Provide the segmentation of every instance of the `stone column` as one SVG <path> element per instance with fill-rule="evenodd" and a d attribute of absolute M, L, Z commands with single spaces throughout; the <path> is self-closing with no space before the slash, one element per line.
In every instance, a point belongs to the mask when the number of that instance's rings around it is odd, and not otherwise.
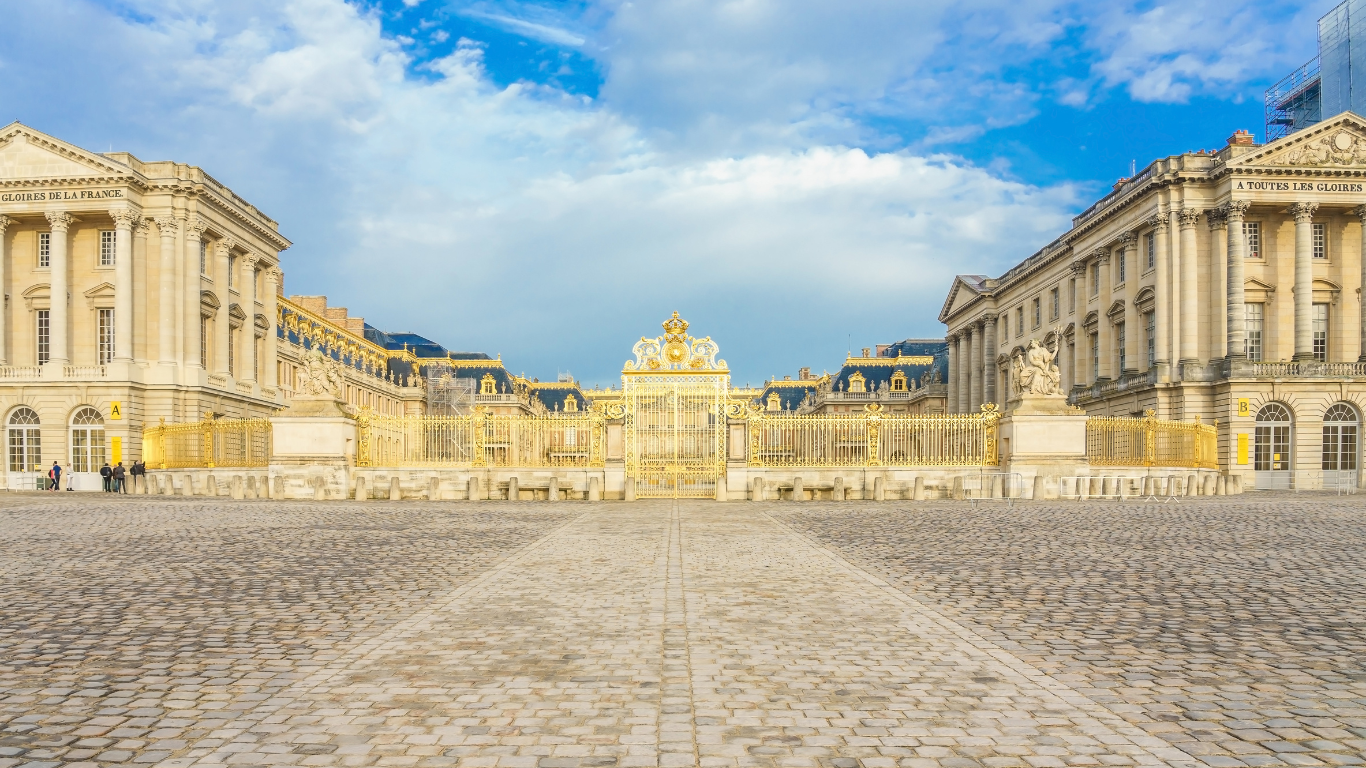
<path fill-rule="evenodd" d="M 1243 228 L 1243 218 L 1251 203 L 1245 200 L 1232 200 L 1224 206 L 1227 230 L 1226 276 L 1227 280 L 1226 293 L 1227 357 L 1231 359 L 1243 359 L 1246 354 L 1245 276 L 1246 243 Z"/>
<path fill-rule="evenodd" d="M 1169 289 L 1170 260 L 1167 244 L 1168 219 L 1165 213 L 1160 213 L 1147 221 L 1152 228 L 1155 241 L 1155 288 L 1154 305 L 1155 365 L 1160 367 L 1169 365 L 1171 360 L 1169 341 L 1169 305 L 1171 299 Z"/>
<path fill-rule="evenodd" d="M 263 385 L 266 389 L 273 390 L 278 386 L 277 375 L 277 316 L 278 312 L 276 299 L 282 276 L 280 269 L 274 265 L 265 270 L 265 294 L 263 302 L 265 315 L 268 325 L 264 344 Z"/>
<path fill-rule="evenodd" d="M 174 216 L 163 216 L 156 219 L 160 237 L 158 311 L 158 364 L 163 365 L 174 365 L 176 357 L 175 340 L 176 314 L 175 293 L 175 239 L 179 221 Z"/>
<path fill-rule="evenodd" d="M 967 369 L 967 360 L 970 355 L 970 345 L 966 329 L 959 332 L 958 341 L 958 349 L 956 373 L 959 379 L 959 384 L 957 388 L 957 401 L 956 408 L 958 413 L 966 413 L 968 409 L 968 404 L 970 384 L 970 376 Z"/>
<path fill-rule="evenodd" d="M 984 401 L 1000 405 L 997 392 L 998 376 L 996 361 L 998 347 L 997 328 L 998 315 L 991 313 L 983 315 L 983 351 Z"/>
<path fill-rule="evenodd" d="M 152 223 L 150 219 L 139 217 L 133 228 L 133 249 L 134 285 L 138 282 L 139 271 L 143 280 L 143 291 L 140 295 L 142 301 L 135 301 L 133 307 L 132 330 L 135 346 L 130 352 L 135 362 L 146 363 L 152 340 L 146 337 L 147 325 L 146 313 L 148 308 L 147 294 L 150 286 L 146 281 L 151 272 L 148 266 L 148 237 Z M 135 345 L 140 332 L 144 345 L 140 350 Z"/>
<path fill-rule="evenodd" d="M 1294 303 L 1294 360 L 1313 360 L 1312 329 L 1312 281 L 1313 277 L 1312 248 L 1312 220 L 1318 203 L 1301 202 L 1291 206 L 1290 211 L 1295 220 Z"/>
<path fill-rule="evenodd" d="M 1359 354 L 1358 362 L 1366 362 L 1366 205 L 1362 205 L 1351 210 L 1358 217 L 1361 224 L 1361 246 L 1359 255 L 1360 269 L 1360 288 L 1359 299 L 1360 303 Z"/>
<path fill-rule="evenodd" d="M 1199 311 L 1198 300 L 1198 265 L 1196 241 L 1196 226 L 1202 213 L 1199 209 L 1184 208 L 1180 211 L 1181 265 L 1180 290 L 1181 322 L 1180 335 L 1181 341 L 1180 360 L 1181 364 L 1199 364 L 1198 342 L 1199 326 L 1197 320 Z"/>
<path fill-rule="evenodd" d="M 1137 236 L 1135 232 L 1130 231 L 1122 234 L 1119 239 L 1120 245 L 1119 256 L 1126 264 L 1126 276 L 1124 296 L 1125 348 L 1125 368 L 1117 373 L 1121 376 L 1128 374 L 1137 374 L 1143 367 L 1140 363 L 1142 322 L 1135 303 L 1141 272 L 1137 248 Z"/>
<path fill-rule="evenodd" d="M 969 386 L 968 413 L 976 412 L 980 404 L 983 390 L 981 364 L 983 341 L 981 330 L 975 322 L 968 326 L 969 351 L 967 355 L 967 364 L 969 371 Z"/>
<path fill-rule="evenodd" d="M 45 215 L 50 224 L 50 293 L 51 299 L 49 319 L 50 323 L 50 364 L 56 366 L 70 364 L 68 343 L 69 335 L 69 314 L 68 310 L 69 278 L 68 237 L 69 226 L 76 220 L 66 212 L 49 212 Z"/>
<path fill-rule="evenodd" d="M 229 376 L 229 356 L 228 352 L 230 329 L 230 312 L 231 299 L 229 286 L 230 253 L 236 242 L 230 238 L 223 238 L 213 245 L 214 263 L 214 286 L 220 304 L 214 322 L 214 350 L 213 373 L 222 376 Z"/>
<path fill-rule="evenodd" d="M 1174 209 L 1169 212 L 1169 264 L 1168 277 L 1170 286 L 1169 291 L 1169 325 L 1171 361 L 1174 375 L 1183 354 L 1183 350 L 1181 330 L 1182 320 L 1181 314 L 1182 306 L 1181 279 L 1182 275 L 1181 264 L 1182 251 L 1180 239 L 1180 226 L 1179 211 Z"/>
<path fill-rule="evenodd" d="M 1117 352 L 1114 340 L 1115 334 L 1108 313 L 1111 304 L 1112 284 L 1111 252 L 1107 248 L 1094 250 L 1093 255 L 1099 267 L 1099 281 L 1097 297 L 1097 327 L 1098 363 L 1097 380 L 1111 380 L 1115 378 L 1114 370 L 1117 362 Z"/>
<path fill-rule="evenodd" d="M 6 233 L 7 227 L 15 221 L 5 215 L 0 215 L 0 366 L 9 364 L 6 327 L 7 327 L 8 308 L 4 303 L 4 292 L 3 288 L 7 283 L 7 276 L 9 261 L 9 254 Z"/>
<path fill-rule="evenodd" d="M 248 253 L 240 259 L 241 269 L 239 293 L 242 306 L 246 316 L 243 329 L 238 380 L 248 382 L 256 382 L 255 305 L 256 266 L 260 258 L 254 254 Z"/>
<path fill-rule="evenodd" d="M 131 363 L 134 343 L 133 328 L 134 285 L 133 274 L 132 241 L 133 227 L 139 217 L 130 209 L 114 209 L 109 212 L 115 223 L 115 254 L 114 361 L 122 363 Z"/>
<path fill-rule="evenodd" d="M 1227 213 L 1224 205 L 1214 209 L 1208 209 L 1204 211 L 1211 238 L 1210 248 L 1209 313 L 1210 322 L 1207 336 L 1210 360 L 1221 359 L 1226 356 L 1227 320 L 1226 302 L 1227 266 L 1226 259 L 1221 256 L 1227 252 Z"/>
<path fill-rule="evenodd" d="M 207 224 L 197 217 L 187 222 L 184 250 L 181 261 L 183 268 L 184 281 L 183 292 L 183 342 L 185 366 L 189 369 L 198 370 L 202 368 L 201 363 L 202 356 L 200 331 L 201 313 L 201 286 L 202 280 L 199 259 L 199 254 Z"/>

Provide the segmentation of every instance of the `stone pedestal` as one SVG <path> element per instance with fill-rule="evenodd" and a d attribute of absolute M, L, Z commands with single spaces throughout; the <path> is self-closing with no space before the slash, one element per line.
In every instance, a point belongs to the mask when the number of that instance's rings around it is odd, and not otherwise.
<path fill-rule="evenodd" d="M 272 418 L 272 450 L 270 474 L 276 478 L 277 487 L 282 486 L 283 497 L 294 499 L 345 499 L 351 496 L 350 470 L 354 463 L 358 426 L 343 404 L 329 397 L 299 399 L 281 416 Z"/>
<path fill-rule="evenodd" d="M 1043 476 L 1042 489 L 1045 495 L 1056 497 L 1059 477 L 1090 474 L 1086 453 L 1086 414 L 1082 410 L 1068 405 L 1064 395 L 1022 395 L 1007 404 L 1007 415 L 1001 419 L 999 429 L 1002 472 L 1019 473 L 1023 488 L 1041 488 L 1036 478 Z"/>

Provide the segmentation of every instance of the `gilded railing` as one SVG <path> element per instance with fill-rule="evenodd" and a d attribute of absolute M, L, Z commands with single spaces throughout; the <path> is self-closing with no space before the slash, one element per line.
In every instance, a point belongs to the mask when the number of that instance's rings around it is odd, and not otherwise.
<path fill-rule="evenodd" d="M 1120 417 L 1090 417 L 1087 421 L 1087 457 L 1090 464 L 1104 466 L 1162 466 L 1218 469 L 1218 449 L 1217 426 L 1201 424 L 1198 416 L 1194 422 L 1160 420 L 1149 410 L 1144 418 Z"/>
<path fill-rule="evenodd" d="M 984 405 L 982 412 L 974 414 L 886 414 L 874 403 L 862 413 L 840 414 L 799 414 L 753 411 L 749 417 L 749 465 L 755 467 L 793 468 L 800 467 L 854 467 L 981 466 L 998 464 L 997 442 L 999 414 L 992 404 Z"/>
<path fill-rule="evenodd" d="M 271 425 L 268 418 L 254 419 L 211 419 L 192 423 L 166 424 L 164 418 L 156 427 L 144 427 L 141 456 L 148 467 L 154 469 L 185 468 L 238 468 L 263 467 L 268 465 L 271 451 Z"/>
<path fill-rule="evenodd" d="M 479 467 L 602 467 L 604 423 L 601 416 L 591 413 L 556 413 L 540 415 L 491 415 L 477 408 L 474 414 L 463 416 L 379 416 L 364 410 L 358 417 L 357 465 L 378 467 L 424 466 Z"/>

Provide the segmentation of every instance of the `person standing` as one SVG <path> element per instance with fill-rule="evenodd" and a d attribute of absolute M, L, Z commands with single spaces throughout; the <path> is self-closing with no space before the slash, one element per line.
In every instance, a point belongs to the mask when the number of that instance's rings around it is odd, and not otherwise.
<path fill-rule="evenodd" d="M 51 482 L 49 490 L 54 491 L 60 490 L 60 484 L 62 469 L 57 461 L 54 461 L 52 468 L 49 471 L 48 476 Z"/>
<path fill-rule="evenodd" d="M 134 493 L 138 493 L 138 488 L 141 483 L 144 495 L 147 491 L 145 484 L 145 462 L 138 460 L 133 463 L 130 473 L 133 479 Z"/>
<path fill-rule="evenodd" d="M 102 490 L 107 493 L 111 491 L 112 480 L 113 472 L 107 460 L 100 469 L 99 473 L 102 478 Z"/>
<path fill-rule="evenodd" d="M 112 469 L 114 488 L 114 492 L 125 494 L 127 493 L 126 484 L 126 471 L 121 461 Z"/>

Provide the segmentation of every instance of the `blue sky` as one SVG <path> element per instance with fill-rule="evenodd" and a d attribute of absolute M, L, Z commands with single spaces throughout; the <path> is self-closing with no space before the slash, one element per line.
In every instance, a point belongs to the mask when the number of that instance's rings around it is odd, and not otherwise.
<path fill-rule="evenodd" d="M 839 365 L 846 349 L 944 332 L 935 319 L 953 273 L 999 273 L 1063 231 L 1070 218 L 1136 165 L 1184 150 L 1219 147 L 1236 128 L 1263 134 L 1260 95 L 1267 86 L 1315 54 L 1315 22 L 1334 2 L 1227 3 L 1202 0 L 1090 3 L 1055 0 L 860 0 L 586 0 L 558 3 L 446 0 L 9 0 L 0 34 L 0 119 L 14 118 L 95 151 L 116 150 L 198 164 L 274 217 L 296 245 L 284 254 L 287 293 L 326 294 L 382 328 L 419 332 L 455 349 L 501 353 L 511 369 L 544 378 L 569 370 L 587 383 L 614 383 L 632 345 L 677 308 L 699 335 L 713 335 L 740 382 Z"/>

